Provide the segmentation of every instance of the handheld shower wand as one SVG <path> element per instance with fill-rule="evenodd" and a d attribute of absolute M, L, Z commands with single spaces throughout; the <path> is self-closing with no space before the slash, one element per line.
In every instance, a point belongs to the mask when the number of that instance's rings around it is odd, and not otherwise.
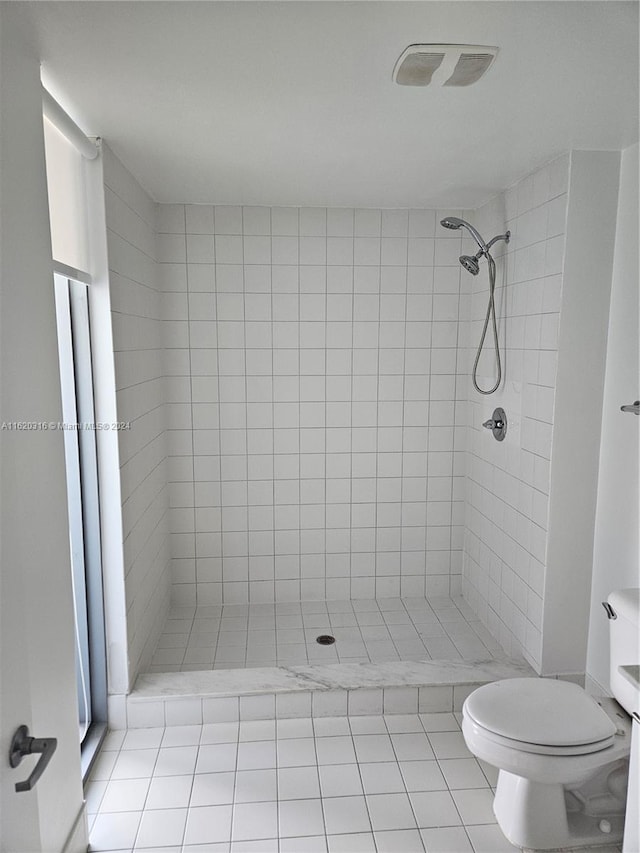
<path fill-rule="evenodd" d="M 441 221 L 441 225 L 446 228 L 452 230 L 457 230 L 464 226 L 468 230 L 478 245 L 482 253 L 486 252 L 487 246 L 478 231 L 469 223 L 457 217 L 447 217 Z"/>
<path fill-rule="evenodd" d="M 503 240 L 508 244 L 510 237 L 510 232 L 494 237 L 486 244 L 477 230 L 469 223 L 462 219 L 452 216 L 441 220 L 441 226 L 451 230 L 456 230 L 464 227 L 471 235 L 479 247 L 478 251 L 475 256 L 465 255 L 460 256 L 459 260 L 462 266 L 473 275 L 477 275 L 479 271 L 479 261 L 482 256 L 486 257 L 489 269 L 489 298 L 483 330 L 472 370 L 472 381 L 475 388 L 480 394 L 487 395 L 494 393 L 501 383 L 502 373 L 494 298 L 496 269 L 495 262 L 490 252 L 490 248 L 496 241 Z M 492 323 L 492 327 L 494 342 L 494 348 L 497 366 L 497 379 L 492 388 L 488 390 L 480 388 L 477 382 L 477 368 L 484 344 L 490 319 Z"/>

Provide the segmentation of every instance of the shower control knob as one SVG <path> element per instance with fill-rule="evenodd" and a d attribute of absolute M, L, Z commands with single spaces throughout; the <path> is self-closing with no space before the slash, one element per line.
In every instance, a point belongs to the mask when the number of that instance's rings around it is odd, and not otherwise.
<path fill-rule="evenodd" d="M 498 407 L 494 411 L 491 419 L 489 419 L 482 424 L 484 428 L 492 430 L 494 438 L 499 441 L 503 441 L 506 434 L 507 426 L 506 414 L 502 408 Z"/>
<path fill-rule="evenodd" d="M 483 427 L 491 430 L 496 429 L 501 429 L 504 423 L 500 420 L 489 419 L 483 423 Z"/>

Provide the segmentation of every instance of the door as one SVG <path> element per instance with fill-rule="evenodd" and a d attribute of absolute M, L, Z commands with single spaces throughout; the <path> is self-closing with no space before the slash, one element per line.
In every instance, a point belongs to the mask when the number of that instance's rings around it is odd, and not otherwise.
<path fill-rule="evenodd" d="M 79 738 L 82 747 L 83 769 L 87 768 L 106 726 L 107 710 L 106 660 L 103 608 L 99 504 L 93 377 L 89 315 L 89 285 L 58 271 L 54 278 L 63 421 L 72 581 L 74 608 L 75 649 Z"/>
<path fill-rule="evenodd" d="M 2 254 L 0 262 L 0 513 L 0 682 L 0 849 L 5 853 L 78 853 L 88 847 L 84 827 L 74 656 L 73 617 L 63 438 L 62 432 L 47 426 L 62 420 L 42 126 L 42 98 L 38 57 L 22 41 L 21 32 L 10 4 L 0 4 L 0 149 L 5 167 L 0 172 Z M 17 793 L 14 786 L 28 777 L 38 756 L 27 756 L 15 770 L 8 765 L 9 748 L 15 729 L 25 723 L 34 737 L 57 737 L 57 750 L 33 791 Z"/>

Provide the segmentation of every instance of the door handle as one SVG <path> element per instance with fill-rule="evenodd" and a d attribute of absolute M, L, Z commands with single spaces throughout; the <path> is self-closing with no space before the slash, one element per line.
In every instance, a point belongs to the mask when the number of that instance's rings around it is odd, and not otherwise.
<path fill-rule="evenodd" d="M 621 412 L 632 413 L 640 416 L 640 401 L 635 401 L 633 404 L 620 406 Z"/>
<path fill-rule="evenodd" d="M 21 725 L 15 732 L 11 743 L 9 761 L 12 768 L 17 767 L 25 756 L 33 754 L 40 754 L 40 758 L 29 776 L 25 781 L 16 783 L 15 788 L 16 792 L 31 791 L 46 768 L 57 747 L 57 738 L 35 738 L 29 736 L 29 731 L 27 725 Z"/>

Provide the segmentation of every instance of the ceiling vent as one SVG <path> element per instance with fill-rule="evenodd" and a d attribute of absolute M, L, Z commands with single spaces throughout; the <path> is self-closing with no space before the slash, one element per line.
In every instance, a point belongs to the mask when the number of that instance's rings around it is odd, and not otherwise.
<path fill-rule="evenodd" d="M 432 83 L 445 86 L 467 86 L 473 84 L 483 76 L 492 64 L 498 51 L 497 47 L 473 45 L 429 44 L 415 44 L 407 47 L 396 62 L 393 72 L 393 81 L 400 85 L 413 86 L 426 86 Z"/>

